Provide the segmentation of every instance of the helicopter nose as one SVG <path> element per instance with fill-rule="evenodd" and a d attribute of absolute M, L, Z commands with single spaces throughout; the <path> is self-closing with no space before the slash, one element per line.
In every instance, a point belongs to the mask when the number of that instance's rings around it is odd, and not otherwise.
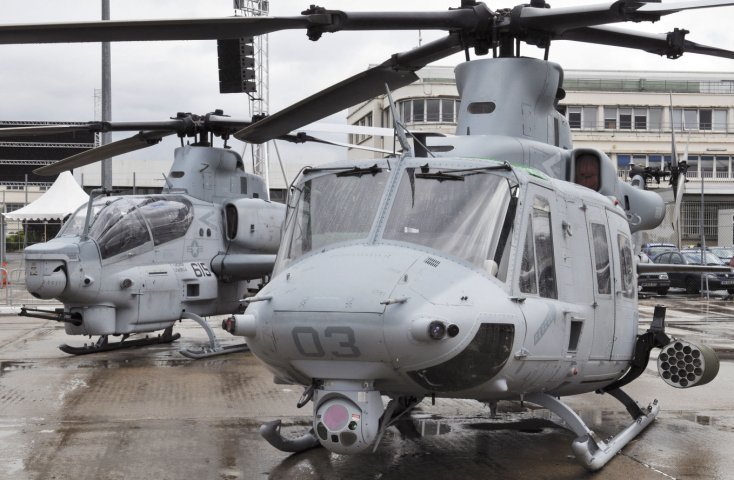
<path fill-rule="evenodd" d="M 41 299 L 52 299 L 60 296 L 67 286 L 67 282 L 66 267 L 64 262 L 56 260 L 36 260 L 27 262 L 26 275 L 25 281 L 27 290 L 35 297 Z"/>
<path fill-rule="evenodd" d="M 369 246 L 359 245 L 323 252 L 304 259 L 280 273 L 252 299 L 244 315 L 237 315 L 225 322 L 224 328 L 232 333 L 245 336 L 252 351 L 275 370 L 280 377 L 309 383 L 311 378 L 333 378 L 392 381 L 409 376 L 423 388 L 433 391 L 460 388 L 460 383 L 450 381 L 457 368 L 463 368 L 479 382 L 490 380 L 506 362 L 515 338 L 521 338 L 524 326 L 521 313 L 503 289 L 501 283 L 484 271 L 416 249 L 385 245 Z M 484 365 L 480 356 L 494 355 L 486 368 L 473 368 Z"/>

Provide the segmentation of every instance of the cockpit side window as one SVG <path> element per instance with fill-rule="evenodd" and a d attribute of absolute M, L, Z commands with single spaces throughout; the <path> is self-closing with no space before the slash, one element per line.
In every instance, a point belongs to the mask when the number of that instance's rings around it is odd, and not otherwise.
<path fill-rule="evenodd" d="M 537 286 L 537 294 L 542 297 L 549 298 L 557 298 L 557 293 L 550 206 L 547 200 L 542 197 L 535 197 L 528 225 L 521 269 L 520 288 L 521 292 L 534 294 Z"/>
<path fill-rule="evenodd" d="M 631 246 L 630 241 L 625 235 L 618 234 L 618 239 L 620 259 L 621 284 L 623 295 L 628 298 L 634 298 L 635 294 L 633 263 Z"/>
<path fill-rule="evenodd" d="M 137 209 L 140 204 L 145 201 L 139 197 L 133 198 L 123 197 L 100 203 L 101 207 L 91 223 L 89 236 L 97 242 L 102 259 L 109 258 L 137 247 L 149 242 L 151 238 L 147 228 Z"/>
<path fill-rule="evenodd" d="M 594 262 L 597 280 L 597 289 L 599 294 L 610 294 L 611 290 L 609 250 L 606 228 L 603 224 L 591 223 L 592 231 L 594 258 Z"/>
<path fill-rule="evenodd" d="M 166 198 L 156 199 L 143 205 L 139 208 L 140 213 L 144 216 L 150 226 L 155 246 L 181 237 L 185 235 L 193 220 L 193 206 L 188 200 L 182 197 L 168 197 Z"/>
<path fill-rule="evenodd" d="M 537 294 L 537 282 L 535 266 L 535 254 L 533 242 L 533 234 L 531 217 L 529 216 L 527 224 L 527 228 L 524 245 L 521 267 L 519 284 L 521 292 L 533 294 Z"/>

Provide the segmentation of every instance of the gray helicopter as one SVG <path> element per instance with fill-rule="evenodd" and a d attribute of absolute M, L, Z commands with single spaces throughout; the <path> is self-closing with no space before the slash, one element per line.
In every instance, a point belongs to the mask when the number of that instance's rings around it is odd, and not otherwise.
<path fill-rule="evenodd" d="M 88 130 L 93 132 L 143 130 L 134 136 L 74 156 L 36 170 L 37 174 L 48 175 L 96 162 L 101 159 L 154 145 L 167 135 L 178 134 L 182 140 L 161 194 L 139 195 L 121 195 L 105 190 L 94 190 L 89 202 L 70 216 L 55 239 L 25 248 L 26 287 L 36 298 L 60 300 L 65 306 L 55 311 L 23 307 L 21 315 L 64 321 L 66 334 L 100 336 L 96 342 L 81 347 L 62 345 L 61 350 L 70 354 L 84 354 L 174 341 L 181 336 L 172 332 L 174 323 L 183 319 L 193 319 L 206 330 L 210 344 L 202 348 L 180 350 L 184 355 L 195 358 L 247 350 L 246 345 L 222 346 L 202 316 L 233 313 L 245 309 L 242 299 L 256 291 L 271 272 L 280 238 L 280 231 L 285 212 L 284 205 L 270 202 L 264 179 L 246 172 L 240 155 L 226 146 L 226 138 L 250 122 L 228 118 L 218 111 L 204 116 L 181 113 L 175 118 L 162 122 L 94 122 L 84 125 L 0 129 L 0 136 L 39 135 L 62 131 Z M 224 148 L 212 147 L 213 136 L 225 138 Z M 164 333 L 154 336 L 140 336 L 160 329 Z M 182 139 L 193 136 L 194 142 L 184 146 Z M 110 335 L 121 336 L 121 341 L 109 342 Z"/>
<path fill-rule="evenodd" d="M 734 4 L 720 0 L 662 4 L 625 0 L 595 5 L 556 9 L 536 0 L 527 5 L 493 11 L 481 2 L 463 1 L 461 7 L 443 12 L 344 12 L 312 6 L 300 16 L 210 20 L 77 23 L 62 33 L 48 25 L 0 29 L 1 43 L 183 39 L 248 36 L 304 27 L 310 39 L 342 30 L 439 29 L 449 33 L 443 38 L 401 54 L 236 132 L 234 137 L 254 143 L 267 141 L 380 93 L 412 83 L 421 67 L 457 52 L 493 53 L 493 59 L 468 61 L 456 67 L 461 106 L 456 136 L 429 140 L 414 151 L 393 108 L 404 154 L 379 160 L 337 163 L 304 170 L 290 190 L 283 235 L 270 282 L 248 301 L 247 311 L 222 322 L 228 332 L 245 337 L 252 352 L 274 372 L 276 381 L 305 386 L 299 407 L 313 402 L 312 427 L 296 440 L 281 436 L 279 420 L 262 425 L 261 434 L 278 449 L 295 452 L 320 445 L 344 455 L 376 449 L 385 430 L 426 398 L 466 398 L 486 402 L 495 410 L 498 401 L 528 401 L 554 411 L 577 436 L 572 445 L 575 456 L 589 470 L 598 470 L 655 419 L 661 407 L 656 400 L 641 407 L 621 389 L 644 372 L 653 349 L 659 347 L 658 368 L 665 382 L 680 389 L 709 383 L 718 373 L 718 358 L 709 347 L 666 335 L 663 308 L 657 309 L 650 329 L 639 335 L 635 272 L 647 268 L 634 262 L 632 234 L 660 224 L 664 206 L 657 194 L 620 182 L 610 158 L 597 149 L 573 149 L 568 123 L 554 108 L 563 97 L 561 67 L 547 60 L 551 41 L 563 39 L 640 49 L 674 58 L 688 52 L 734 58 L 734 52 L 688 42 L 683 29 L 658 36 L 615 29 L 603 25 L 628 21 L 652 21 L 683 10 Z M 601 440 L 560 397 L 595 391 L 618 399 L 634 420 L 610 440 Z M 520 57 L 522 42 L 546 49 L 545 61 Z"/>

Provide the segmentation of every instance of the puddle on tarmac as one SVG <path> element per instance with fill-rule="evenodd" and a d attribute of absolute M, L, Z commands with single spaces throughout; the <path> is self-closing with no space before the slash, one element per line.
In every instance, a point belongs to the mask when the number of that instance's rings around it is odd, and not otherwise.
<path fill-rule="evenodd" d="M 17 361 L 0 361 L 0 377 L 4 375 L 5 373 L 33 368 L 34 364 L 29 362 Z"/>

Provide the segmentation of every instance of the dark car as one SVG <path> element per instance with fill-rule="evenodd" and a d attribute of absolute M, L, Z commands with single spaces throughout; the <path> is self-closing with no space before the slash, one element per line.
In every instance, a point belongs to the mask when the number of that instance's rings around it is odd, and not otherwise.
<path fill-rule="evenodd" d="M 641 291 L 653 291 L 661 295 L 666 295 L 670 286 L 670 281 L 667 273 L 645 273 L 638 275 L 638 289 Z M 638 255 L 638 261 L 641 263 L 650 263 L 651 261 L 649 257 L 641 251 Z"/>
<path fill-rule="evenodd" d="M 702 282 L 708 282 L 708 290 L 727 290 L 729 294 L 734 294 L 734 272 L 722 273 L 694 272 L 677 272 L 669 271 L 668 275 L 671 287 L 680 287 L 685 288 L 688 293 L 700 293 Z M 660 254 L 653 258 L 654 263 L 680 265 L 702 265 L 702 259 L 700 250 L 685 250 L 680 252 L 665 252 Z M 705 265 L 720 266 L 727 266 L 720 259 L 710 252 L 705 252 Z"/>
<path fill-rule="evenodd" d="M 646 254 L 649 258 L 654 259 L 658 255 L 665 252 L 674 251 L 679 251 L 675 244 L 668 243 L 648 243 L 642 245 L 641 250 L 642 253 Z"/>

